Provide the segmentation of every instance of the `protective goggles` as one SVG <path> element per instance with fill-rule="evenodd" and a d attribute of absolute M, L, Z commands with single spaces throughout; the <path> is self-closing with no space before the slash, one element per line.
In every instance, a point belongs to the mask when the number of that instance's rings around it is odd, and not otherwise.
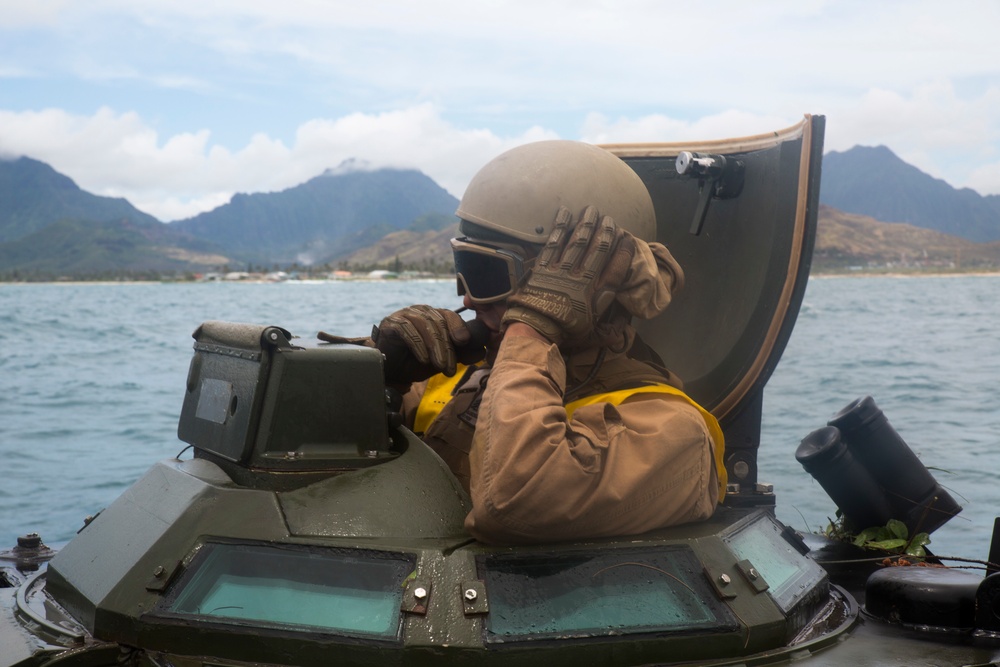
<path fill-rule="evenodd" d="M 458 284 L 458 292 L 460 296 L 468 295 L 473 303 L 484 304 L 502 300 L 514 293 L 521 279 L 533 263 L 533 259 L 526 259 L 515 249 L 482 243 L 470 240 L 466 237 L 451 239 Z"/>

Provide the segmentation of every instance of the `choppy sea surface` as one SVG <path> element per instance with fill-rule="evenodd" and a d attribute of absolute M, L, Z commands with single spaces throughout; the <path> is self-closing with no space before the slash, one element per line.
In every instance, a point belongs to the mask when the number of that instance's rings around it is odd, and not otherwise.
<path fill-rule="evenodd" d="M 384 314 L 415 302 L 455 308 L 458 304 L 453 281 L 359 282 L 259 284 L 0 284 L 0 550 L 13 546 L 18 535 L 37 531 L 49 545 L 70 540 L 86 518 L 107 505 L 158 460 L 176 456 L 186 446 L 175 436 L 194 330 L 201 321 L 216 319 L 280 325 L 300 336 L 312 338 L 319 329 L 344 335 L 365 335 Z M 937 554 L 986 558 L 994 519 L 1000 507 L 1000 276 L 812 278 L 793 335 L 765 392 L 759 479 L 775 484 L 778 518 L 801 530 L 822 530 L 836 510 L 831 500 L 793 458 L 799 441 L 856 398 L 871 394 L 897 431 L 964 507 L 962 514 L 933 534 L 931 548 Z"/>

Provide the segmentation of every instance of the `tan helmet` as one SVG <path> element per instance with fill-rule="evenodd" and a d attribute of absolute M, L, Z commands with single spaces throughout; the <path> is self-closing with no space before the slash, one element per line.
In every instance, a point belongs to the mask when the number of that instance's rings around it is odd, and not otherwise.
<path fill-rule="evenodd" d="M 618 226 L 647 242 L 656 240 L 656 221 L 653 205 L 647 189 L 638 175 L 621 159 L 599 147 L 581 142 L 564 140 L 551 140 L 522 145 L 499 155 L 479 170 L 468 185 L 456 213 L 461 220 L 473 223 L 476 228 L 531 244 L 542 244 L 547 240 L 561 205 L 577 217 L 587 205 L 595 205 L 601 214 L 611 216 Z M 468 225 L 463 225 L 463 232 L 474 236 Z"/>

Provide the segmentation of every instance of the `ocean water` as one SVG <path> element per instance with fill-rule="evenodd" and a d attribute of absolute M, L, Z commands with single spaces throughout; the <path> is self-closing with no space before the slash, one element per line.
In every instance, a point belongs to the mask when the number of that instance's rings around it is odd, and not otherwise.
<path fill-rule="evenodd" d="M 453 308 L 458 305 L 453 281 L 407 282 L 335 282 L 260 284 L 0 284 L 0 524 L 0 550 L 14 545 L 17 536 L 34 530 L 50 545 L 70 540 L 86 518 L 109 504 L 156 461 L 174 456 L 186 446 L 175 437 L 194 330 L 201 321 L 216 319 L 280 325 L 305 338 L 321 330 L 349 336 L 365 335 L 383 315 L 413 302 Z M 931 548 L 938 554 L 986 558 L 994 519 L 1000 512 L 1000 276 L 812 278 L 795 331 L 765 392 L 759 479 L 775 485 L 778 518 L 801 530 L 822 530 L 835 511 L 834 504 L 793 458 L 798 441 L 856 398 L 871 394 L 899 433 L 964 508 L 960 515 L 933 535 Z"/>

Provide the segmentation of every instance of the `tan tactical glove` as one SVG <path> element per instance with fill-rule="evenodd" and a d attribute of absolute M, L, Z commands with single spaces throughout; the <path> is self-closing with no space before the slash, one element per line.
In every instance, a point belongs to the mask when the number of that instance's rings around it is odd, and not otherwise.
<path fill-rule="evenodd" d="M 645 319 L 650 319 L 662 313 L 668 306 L 674 293 L 682 289 L 685 281 L 683 270 L 665 246 L 656 242 L 647 243 L 639 241 L 624 279 L 617 290 L 616 299 L 631 315 Z"/>
<path fill-rule="evenodd" d="M 470 364 L 485 358 L 484 337 L 477 329 L 478 322 L 465 322 L 455 311 L 435 308 L 425 305 L 415 305 L 397 311 L 382 320 L 373 332 L 372 340 L 385 357 L 385 377 L 388 384 L 407 384 L 426 379 L 440 372 L 452 377 L 455 373 L 457 362 Z"/>
<path fill-rule="evenodd" d="M 592 332 L 600 316 L 614 300 L 617 289 L 627 277 L 636 249 L 636 240 L 631 234 L 618 228 L 609 216 L 601 216 L 595 207 L 587 206 L 574 226 L 569 210 L 560 206 L 553 230 L 539 255 L 525 284 L 508 299 L 508 306 L 502 321 L 505 326 L 514 321 L 526 323 L 551 341 L 558 344 L 586 337 Z"/>

